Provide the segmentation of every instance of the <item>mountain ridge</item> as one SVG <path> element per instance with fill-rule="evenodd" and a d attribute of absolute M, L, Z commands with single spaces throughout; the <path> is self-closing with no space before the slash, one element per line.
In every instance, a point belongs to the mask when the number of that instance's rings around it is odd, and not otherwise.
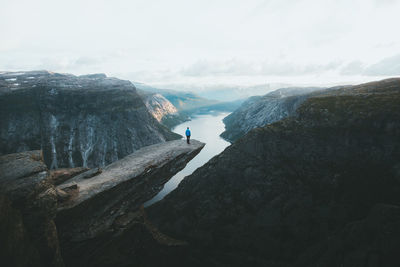
<path fill-rule="evenodd" d="M 5 154 L 42 148 L 46 164 L 51 168 L 83 166 L 88 167 L 103 166 L 133 152 L 141 147 L 164 141 L 181 138 L 159 123 L 151 116 L 132 83 L 128 81 L 107 77 L 103 74 L 99 74 L 79 76 L 41 71 L 20 73 L 5 73 L 0 75 L 0 153 Z"/>

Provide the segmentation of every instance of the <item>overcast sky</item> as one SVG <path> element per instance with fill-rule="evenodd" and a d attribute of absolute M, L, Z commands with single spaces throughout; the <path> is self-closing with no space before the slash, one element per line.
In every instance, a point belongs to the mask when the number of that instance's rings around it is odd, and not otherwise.
<path fill-rule="evenodd" d="M 192 84 L 235 84 L 248 85 L 264 83 L 320 84 L 358 82 L 377 79 L 381 77 L 400 76 L 400 0 L 195 0 L 125 0 L 64 0 L 0 0 L 0 70 L 29 70 L 40 69 L 77 74 L 103 72 L 107 74 L 155 85 Z"/>

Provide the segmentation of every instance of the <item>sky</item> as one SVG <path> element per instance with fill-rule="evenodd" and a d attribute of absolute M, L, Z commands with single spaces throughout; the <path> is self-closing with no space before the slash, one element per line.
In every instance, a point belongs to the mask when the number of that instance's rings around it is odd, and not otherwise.
<path fill-rule="evenodd" d="M 389 77 L 400 76 L 400 35 L 397 30 L 400 25 L 400 0 L 195 0 L 85 0 L 24 0 L 0 0 L 0 71 L 13 71 L 45 69 L 51 71 L 78 74 L 99 73 L 154 85 L 178 89 L 198 86 L 233 85 L 247 86 L 260 84 L 279 83 L 298 85 L 315 85 L 356 83 Z"/>

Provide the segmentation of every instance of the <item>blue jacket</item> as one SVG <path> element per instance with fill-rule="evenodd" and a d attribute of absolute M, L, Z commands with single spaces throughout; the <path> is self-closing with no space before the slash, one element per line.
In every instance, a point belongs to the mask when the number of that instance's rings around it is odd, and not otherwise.
<path fill-rule="evenodd" d="M 191 136 L 191 133 L 189 129 L 187 129 L 186 132 L 186 136 Z"/>

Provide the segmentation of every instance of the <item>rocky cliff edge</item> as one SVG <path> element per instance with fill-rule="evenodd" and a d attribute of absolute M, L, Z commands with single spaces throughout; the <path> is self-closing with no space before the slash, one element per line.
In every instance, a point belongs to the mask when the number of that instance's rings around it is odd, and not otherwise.
<path fill-rule="evenodd" d="M 205 144 L 195 140 L 189 145 L 183 140 L 176 140 L 145 147 L 126 157 L 107 166 L 103 169 L 97 168 L 88 170 L 84 168 L 65 169 L 58 171 L 49 171 L 44 162 L 42 151 L 30 151 L 0 156 L 0 260 L 3 266 L 55 266 L 72 265 L 78 262 L 82 267 L 95 261 L 99 254 L 106 255 L 103 251 L 110 244 L 121 246 L 121 236 L 134 236 L 140 240 L 138 246 L 129 247 L 137 254 L 144 243 L 158 248 L 184 244 L 160 233 L 146 221 L 140 211 L 140 206 L 161 190 L 164 184 L 203 148 Z"/>

